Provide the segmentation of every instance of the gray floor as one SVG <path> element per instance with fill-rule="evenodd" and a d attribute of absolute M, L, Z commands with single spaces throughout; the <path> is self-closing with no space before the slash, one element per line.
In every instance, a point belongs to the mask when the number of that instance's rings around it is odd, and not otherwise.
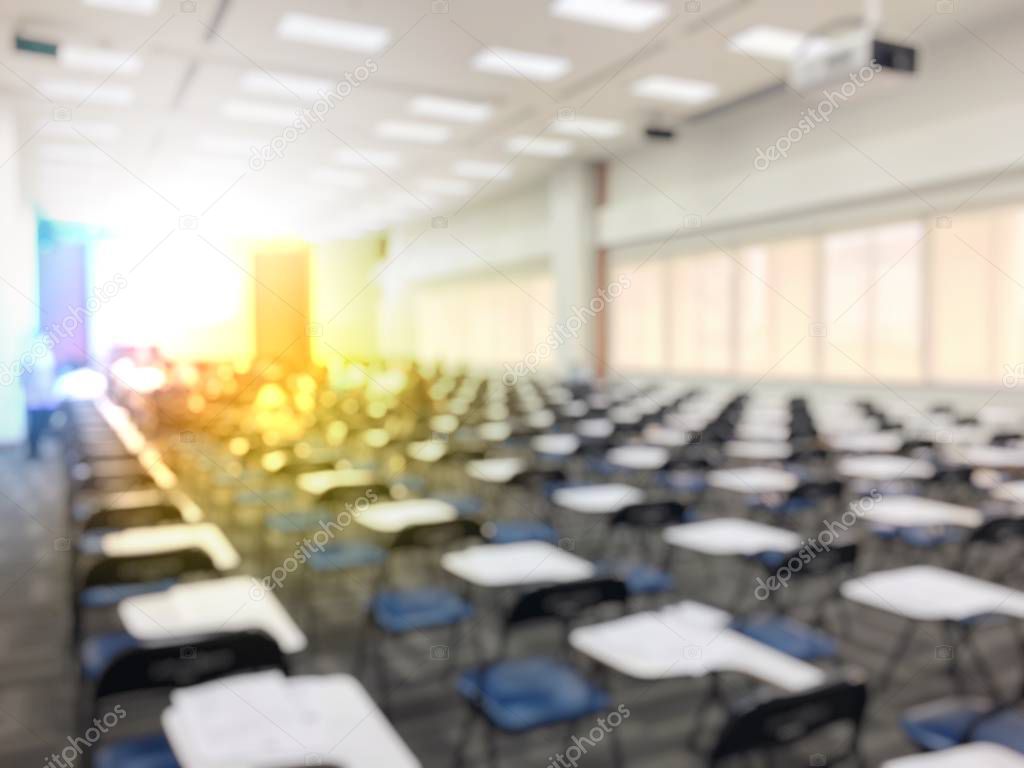
<path fill-rule="evenodd" d="M 67 647 L 66 543 L 61 526 L 62 486 L 55 458 L 31 465 L 10 450 L 0 456 L 0 766 L 45 766 L 51 753 L 64 746 L 71 732 L 73 672 Z M 446 635 L 436 640 L 418 638 L 411 649 L 389 654 L 395 667 L 394 719 L 400 732 L 426 766 L 449 766 L 464 712 L 449 682 L 412 683 L 407 678 L 450 673 L 469 661 L 462 651 L 451 652 L 446 659 L 430 646 L 448 643 Z M 627 706 L 632 714 L 619 731 L 630 767 L 702 766 L 703 761 L 682 746 L 704 688 L 702 681 L 648 684 L 612 679 L 613 700 Z M 951 693 L 953 685 L 947 670 L 945 640 L 936 628 L 927 628 L 919 637 L 894 681 L 885 691 L 872 690 L 864 741 L 867 765 L 877 765 L 886 758 L 912 751 L 899 729 L 899 715 L 908 705 Z M 359 624 L 358 610 L 329 586 L 318 592 L 333 621 L 318 621 L 315 646 L 299 660 L 296 671 L 352 671 L 354 631 Z M 842 643 L 845 662 L 871 671 L 879 668 L 892 644 L 896 627 L 890 619 L 865 613 L 856 614 L 853 634 Z M 569 732 L 560 729 L 498 742 L 503 765 L 549 766 L 571 744 Z M 1013 691 L 1020 678 L 1020 650 L 1007 626 L 996 626 L 984 632 L 983 644 L 1005 692 Z M 294 589 L 282 595 L 300 621 L 311 629 L 304 594 Z M 588 751 L 578 764 L 598 766 L 611 764 L 606 740 Z M 710 586 L 693 596 L 712 602 L 725 600 L 724 581 L 711 572 Z M 815 747 L 782 760 L 778 765 L 813 765 L 826 747 Z M 714 713 L 702 737 L 705 743 L 714 738 L 722 718 Z M 476 739 L 469 749 L 469 765 L 482 762 L 482 744 Z M 682 584 L 697 583 L 697 573 L 682 569 Z M 744 680 L 727 681 L 732 688 L 744 688 Z M 577 733 L 588 731 L 594 723 L 581 723 Z M 151 722 L 139 722 L 132 727 L 149 727 Z M 480 623 L 471 630 L 487 632 Z"/>

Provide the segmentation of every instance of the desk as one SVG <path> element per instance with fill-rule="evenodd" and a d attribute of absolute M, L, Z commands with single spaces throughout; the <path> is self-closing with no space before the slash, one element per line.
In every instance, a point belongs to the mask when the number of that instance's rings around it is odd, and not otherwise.
<path fill-rule="evenodd" d="M 849 478 L 883 482 L 901 480 L 927 480 L 935 475 L 935 466 L 927 460 L 900 456 L 880 454 L 867 454 L 844 457 L 837 462 L 836 468 L 838 473 Z"/>
<path fill-rule="evenodd" d="M 1024 768 L 1024 755 L 1014 750 L 992 743 L 976 742 L 924 754 L 916 754 L 889 760 L 882 764 L 880 768 Z"/>
<path fill-rule="evenodd" d="M 728 442 L 725 446 L 725 454 L 732 458 L 756 461 L 784 461 L 792 456 L 792 448 L 788 442 L 772 441 L 759 441 L 740 440 Z"/>
<path fill-rule="evenodd" d="M 262 630 L 275 639 L 283 652 L 291 654 L 300 652 L 306 648 L 307 638 L 271 591 L 251 577 L 239 576 L 228 578 L 178 584 L 162 592 L 127 598 L 118 604 L 118 615 L 126 630 L 138 640 L 161 642 L 195 635 L 246 630 Z"/>
<path fill-rule="evenodd" d="M 181 768 L 263 768 L 288 765 L 333 765 L 346 768 L 420 768 L 418 760 L 357 679 L 349 675 L 284 677 L 278 670 L 229 677 L 171 691 L 171 705 L 162 715 L 162 726 Z"/>
<path fill-rule="evenodd" d="M 640 488 L 620 483 L 605 483 L 603 484 L 583 485 L 557 489 L 552 495 L 552 502 L 557 506 L 577 513 L 586 514 L 611 515 L 630 505 L 640 503 L 644 500 L 645 494 Z"/>
<path fill-rule="evenodd" d="M 480 459 L 467 462 L 465 466 L 466 473 L 469 477 L 482 482 L 497 484 L 506 484 L 528 467 L 523 459 L 511 457 L 498 458 Z"/>
<path fill-rule="evenodd" d="M 569 456 L 574 454 L 579 450 L 580 440 L 577 435 L 568 433 L 552 433 L 534 436 L 530 442 L 530 448 L 536 453 L 557 456 Z"/>
<path fill-rule="evenodd" d="M 475 586 L 492 588 L 528 586 L 578 581 L 592 577 L 596 571 L 594 565 L 588 561 L 546 542 L 527 541 L 505 544 L 487 544 L 447 553 L 441 557 L 441 565 L 447 572 Z"/>
<path fill-rule="evenodd" d="M 981 469 L 1012 470 L 1024 470 L 1024 448 L 987 445 L 965 445 L 944 450 L 944 454 L 947 459 L 954 463 Z"/>
<path fill-rule="evenodd" d="M 758 495 L 776 493 L 789 493 L 799 485 L 799 478 L 791 472 L 771 467 L 742 467 L 730 469 L 716 470 L 707 473 L 707 482 L 710 487 L 745 495 Z"/>
<path fill-rule="evenodd" d="M 611 420 L 604 418 L 589 418 L 580 420 L 576 425 L 576 431 L 582 438 L 597 439 L 605 439 L 611 436 L 615 431 L 615 425 Z"/>
<path fill-rule="evenodd" d="M 749 556 L 767 552 L 789 553 L 799 548 L 802 543 L 801 537 L 791 531 L 739 518 L 721 518 L 671 526 L 664 530 L 663 537 L 668 544 L 707 555 L 720 556 Z"/>
<path fill-rule="evenodd" d="M 878 499 L 865 499 L 853 506 L 858 509 L 864 509 L 861 517 L 873 523 L 898 528 L 941 526 L 954 526 L 966 528 L 978 528 L 984 521 L 984 516 L 979 510 L 922 497 L 912 496 L 884 496 Z"/>
<path fill-rule="evenodd" d="M 669 452 L 665 447 L 650 445 L 626 445 L 612 448 L 606 452 L 605 458 L 608 463 L 619 468 L 638 471 L 653 471 L 663 468 L 668 462 L 670 458 Z"/>
<path fill-rule="evenodd" d="M 788 691 L 800 691 L 820 685 L 825 679 L 825 673 L 813 665 L 790 656 L 728 628 L 731 617 L 727 612 L 694 601 L 684 601 L 655 611 L 643 612 L 572 630 L 568 640 L 574 649 L 618 673 L 640 680 L 660 680 L 688 677 L 700 677 L 719 672 L 741 673 Z"/>
<path fill-rule="evenodd" d="M 446 442 L 442 440 L 425 440 L 411 442 L 407 445 L 406 454 L 411 460 L 427 463 L 435 463 L 441 460 L 447 453 L 448 447 Z"/>
<path fill-rule="evenodd" d="M 239 567 L 241 560 L 237 551 L 218 525 L 208 523 L 174 524 L 130 528 L 95 536 L 87 535 L 82 537 L 83 554 L 97 554 L 109 557 L 139 557 L 158 554 L 190 548 L 200 549 L 208 555 L 216 568 L 224 572 L 233 570 Z"/>
<path fill-rule="evenodd" d="M 302 473 L 296 476 L 296 485 L 302 491 L 313 496 L 320 496 L 328 491 L 338 488 L 358 488 L 376 484 L 379 479 L 374 471 L 362 469 L 344 469 L 342 470 L 324 470 Z"/>
<path fill-rule="evenodd" d="M 455 506 L 447 502 L 435 499 L 410 499 L 402 501 L 380 502 L 372 505 L 364 511 L 353 515 L 360 525 L 377 533 L 394 535 L 414 526 L 435 524 L 453 521 L 459 516 Z"/>
<path fill-rule="evenodd" d="M 904 443 L 904 437 L 899 431 L 886 431 L 838 434 L 834 434 L 825 438 L 832 451 L 851 453 L 888 454 L 897 453 L 902 447 Z"/>

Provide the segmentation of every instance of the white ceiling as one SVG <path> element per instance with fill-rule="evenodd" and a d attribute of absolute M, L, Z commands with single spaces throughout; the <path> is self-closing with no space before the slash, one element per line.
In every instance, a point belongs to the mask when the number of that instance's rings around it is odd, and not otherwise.
<path fill-rule="evenodd" d="M 467 200 L 484 198 L 541 179 L 558 160 L 516 155 L 505 147 L 511 136 L 556 135 L 552 123 L 572 109 L 577 117 L 612 118 L 624 122 L 625 132 L 612 139 L 574 138 L 574 156 L 615 160 L 643 140 L 643 127 L 651 121 L 673 123 L 777 84 L 787 65 L 730 51 L 728 36 L 757 23 L 806 31 L 861 10 L 861 0 L 700 0 L 699 11 L 684 0 L 662 0 L 672 8 L 668 21 L 640 32 L 618 31 L 551 17 L 548 0 L 198 0 L 194 12 L 178 0 L 161 0 L 153 16 L 90 8 L 81 0 L 0 0 L 0 99 L 16 104 L 22 148 L 18 154 L 30 199 L 52 216 L 106 221 L 127 217 L 149 220 L 195 216 L 255 234 L 289 230 L 307 236 L 330 237 L 358 226 L 457 211 Z M 318 77 L 336 84 L 349 72 L 357 80 L 368 57 L 376 69 L 318 123 L 258 171 L 249 166 L 249 148 L 268 144 L 285 126 L 225 117 L 221 107 L 231 101 L 274 105 L 288 116 L 310 103 L 272 82 L 266 95 L 245 94 L 240 82 L 247 73 L 264 71 Z M 376 125 L 385 120 L 423 120 L 410 114 L 409 101 L 419 93 L 487 102 L 493 106 L 493 116 L 483 124 L 446 123 L 452 138 L 442 145 L 411 144 L 375 136 Z M 387 27 L 390 45 L 378 53 L 358 53 L 283 41 L 274 34 L 279 18 L 291 10 Z M 39 39 L 135 52 L 142 69 L 87 74 L 68 70 L 49 57 L 13 50 L 15 33 Z M 572 72 L 552 83 L 478 73 L 468 63 L 477 52 L 497 47 L 566 56 Z M 629 92 L 635 79 L 654 74 L 714 82 L 721 94 L 714 102 L 688 108 L 640 100 Z M 926 40 L 939 0 L 888 0 L 882 34 L 893 40 Z M 453 164 L 460 159 L 509 164 L 502 180 L 472 179 L 460 194 L 445 197 L 429 190 L 430 179 L 453 179 Z M 396 168 L 344 169 L 335 156 L 345 149 L 397 151 L 401 162 Z M 1013 0 L 961 0 L 957 17 L 967 25 L 987 23 L 1014 6 Z M 101 88 L 88 98 L 70 98 L 53 90 L 54 80 L 81 81 Z M 341 183 L 362 183 L 356 190 L 318 180 L 313 174 L 326 167 L 338 168 Z M 127 86 L 135 93 L 129 105 L 101 103 Z"/>

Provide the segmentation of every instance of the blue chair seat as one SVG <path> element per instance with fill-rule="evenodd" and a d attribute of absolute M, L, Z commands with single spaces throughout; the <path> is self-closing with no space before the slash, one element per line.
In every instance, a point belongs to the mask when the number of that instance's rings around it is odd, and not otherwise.
<path fill-rule="evenodd" d="M 130 739 L 99 748 L 93 757 L 92 764 L 94 768 L 180 768 L 168 741 L 161 733 L 147 736 Z"/>
<path fill-rule="evenodd" d="M 383 591 L 375 595 L 371 603 L 371 610 L 374 620 L 381 629 L 394 634 L 399 634 L 419 630 L 453 625 L 472 615 L 472 606 L 460 596 L 443 588 L 428 587 L 419 589 Z"/>
<path fill-rule="evenodd" d="M 266 528 L 279 533 L 300 533 L 318 528 L 320 522 L 328 522 L 334 519 L 334 515 L 324 511 L 287 513 L 268 516 L 265 522 Z"/>
<path fill-rule="evenodd" d="M 789 655 L 807 661 L 830 658 L 837 654 L 837 645 L 834 639 L 822 632 L 786 616 L 770 614 L 757 614 L 749 617 L 736 617 L 731 624 L 732 629 Z"/>
<path fill-rule="evenodd" d="M 491 524 L 490 529 L 489 542 L 497 544 L 502 544 L 526 541 L 542 541 L 557 544 L 559 540 L 559 535 L 553 527 L 540 521 L 518 520 L 509 520 L 507 521 L 497 521 Z"/>
<path fill-rule="evenodd" d="M 403 474 L 392 479 L 391 484 L 393 488 L 397 486 L 405 489 L 412 495 L 417 496 L 421 496 L 426 493 L 427 485 L 426 479 L 422 476 L 410 474 Z"/>
<path fill-rule="evenodd" d="M 97 635 L 86 637 L 81 644 L 80 655 L 80 662 L 83 674 L 86 679 L 94 681 L 98 679 L 111 663 L 120 655 L 125 652 L 139 647 L 139 641 L 127 632 L 118 632 Z"/>
<path fill-rule="evenodd" d="M 764 551 L 753 556 L 754 559 L 767 569 L 773 571 L 778 569 L 785 563 L 789 553 L 777 551 Z"/>
<path fill-rule="evenodd" d="M 315 572 L 332 572 L 343 571 L 361 567 L 367 567 L 382 564 L 386 556 L 385 550 L 372 544 L 358 542 L 346 543 L 336 543 L 323 551 L 312 553 L 309 559 L 309 565 Z"/>
<path fill-rule="evenodd" d="M 96 609 L 115 606 L 121 601 L 135 596 L 164 591 L 171 588 L 176 583 L 176 579 L 164 579 L 159 581 L 97 586 L 90 587 L 81 591 L 78 596 L 78 602 L 83 607 Z"/>
<path fill-rule="evenodd" d="M 705 489 L 706 485 L 703 472 L 690 470 L 671 470 L 663 475 L 663 483 L 668 487 L 678 491 L 693 493 L 699 493 Z"/>
<path fill-rule="evenodd" d="M 902 541 L 911 546 L 924 549 L 932 549 L 961 541 L 963 536 L 961 530 L 951 527 L 912 527 L 899 529 L 899 536 Z"/>
<path fill-rule="evenodd" d="M 664 593 L 672 590 L 674 586 L 674 581 L 670 573 L 651 565 L 630 563 L 612 563 L 603 561 L 595 564 L 598 572 L 603 575 L 608 575 L 623 581 L 630 595 L 648 595 Z"/>
<path fill-rule="evenodd" d="M 460 675 L 457 685 L 458 693 L 478 707 L 495 726 L 507 732 L 520 732 L 543 726 L 584 718 L 607 709 L 610 699 L 604 691 L 590 683 L 572 667 L 556 660 L 542 657 L 531 657 L 522 659 L 502 661 L 492 665 L 469 670 Z"/>
<path fill-rule="evenodd" d="M 445 502 L 455 507 L 457 512 L 460 517 L 474 517 L 483 509 L 483 501 L 479 497 L 468 495 L 441 494 L 432 497 Z"/>
<path fill-rule="evenodd" d="M 922 749 L 931 751 L 945 749 L 962 743 L 970 737 L 972 727 L 978 724 L 979 728 L 975 730 L 974 738 L 981 740 L 980 725 L 989 723 L 985 716 L 993 707 L 992 702 L 984 697 L 951 697 L 912 707 L 903 714 L 902 725 L 909 739 Z M 1019 746 L 1013 747 L 1021 750 L 1024 746 L 1024 722 L 1018 713 L 1008 709 L 1007 713 L 1016 714 L 1016 742 Z M 994 727 L 987 729 L 994 735 L 999 735 L 1000 727 L 1008 722 L 1001 714 L 994 716 Z M 1014 746 L 1006 741 L 1001 741 L 1005 745 Z"/>

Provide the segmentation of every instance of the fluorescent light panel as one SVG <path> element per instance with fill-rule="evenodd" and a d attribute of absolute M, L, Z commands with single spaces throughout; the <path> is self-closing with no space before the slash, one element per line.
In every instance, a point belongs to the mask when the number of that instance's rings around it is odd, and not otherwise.
<path fill-rule="evenodd" d="M 413 97 L 410 103 L 410 111 L 418 116 L 463 123 L 480 123 L 485 122 L 493 116 L 493 109 L 491 105 L 485 102 L 472 101 L 427 95 Z"/>
<path fill-rule="evenodd" d="M 285 40 L 338 49 L 362 52 L 377 52 L 384 48 L 390 40 L 390 32 L 384 27 L 341 20 L 335 18 L 295 12 L 289 12 L 282 16 L 276 29 L 278 37 Z"/>
<path fill-rule="evenodd" d="M 296 110 L 275 103 L 271 103 L 236 100 L 232 100 L 223 104 L 221 112 L 224 116 L 235 120 L 276 125 L 285 125 L 291 123 L 296 117 Z"/>
<path fill-rule="evenodd" d="M 160 0 L 82 0 L 85 6 L 101 9 L 141 15 L 153 15 L 159 8 Z"/>
<path fill-rule="evenodd" d="M 571 69 L 571 62 L 564 57 L 515 50 L 504 48 L 485 48 L 478 52 L 471 61 L 472 66 L 479 71 L 487 73 L 511 77 L 524 77 L 532 80 L 545 81 L 553 81 L 565 76 Z"/>
<path fill-rule="evenodd" d="M 474 179 L 488 179 L 506 178 L 512 174 L 506 163 L 470 160 L 463 160 L 455 163 L 452 171 L 458 176 Z"/>
<path fill-rule="evenodd" d="M 714 84 L 706 81 L 692 80 L 661 75 L 653 75 L 635 81 L 632 86 L 632 92 L 636 97 L 692 105 L 705 103 L 714 99 L 719 95 L 719 88 Z"/>
<path fill-rule="evenodd" d="M 565 157 L 573 152 L 573 144 L 571 140 L 545 137 L 533 137 L 521 135 L 510 138 L 506 144 L 507 151 L 540 157 Z"/>
<path fill-rule="evenodd" d="M 400 162 L 400 157 L 397 153 L 385 150 L 350 148 L 344 148 L 335 153 L 334 160 L 340 164 L 351 167 L 364 168 L 392 169 L 398 166 Z"/>
<path fill-rule="evenodd" d="M 42 81 L 39 85 L 40 89 L 50 97 L 59 101 L 70 101 L 79 102 L 87 99 L 91 104 L 122 105 L 130 104 L 134 99 L 134 90 L 130 87 L 111 82 L 99 83 L 65 80 L 51 80 Z"/>
<path fill-rule="evenodd" d="M 617 120 L 577 116 L 570 120 L 557 120 L 553 127 L 555 132 L 567 135 L 585 136 L 600 139 L 609 139 L 617 137 L 623 133 L 624 127 L 622 122 Z"/>
<path fill-rule="evenodd" d="M 76 45 L 68 45 L 60 44 L 57 50 L 57 58 L 60 65 L 64 68 L 106 74 L 116 73 L 120 74 L 134 74 L 142 69 L 142 59 L 128 51 Z"/>
<path fill-rule="evenodd" d="M 322 93 L 332 90 L 335 85 L 327 79 L 281 72 L 270 72 L 257 69 L 246 71 L 241 80 L 241 87 L 244 92 L 255 95 L 288 98 L 299 97 L 304 100 L 313 101 L 321 97 Z"/>
<path fill-rule="evenodd" d="M 429 123 L 387 120 L 377 124 L 377 135 L 383 138 L 395 140 L 426 144 L 440 144 L 446 142 L 450 138 L 451 132 L 447 126 Z"/>
<path fill-rule="evenodd" d="M 730 43 L 734 50 L 754 57 L 788 61 L 794 60 L 797 56 L 815 57 L 828 53 L 832 46 L 825 38 L 815 37 L 808 39 L 804 32 L 770 25 L 756 25 L 741 31 L 730 38 Z"/>
<path fill-rule="evenodd" d="M 669 9 L 665 3 L 646 0 L 556 0 L 551 7 L 551 14 L 556 17 L 594 25 L 634 32 L 646 30 L 668 17 Z"/>

